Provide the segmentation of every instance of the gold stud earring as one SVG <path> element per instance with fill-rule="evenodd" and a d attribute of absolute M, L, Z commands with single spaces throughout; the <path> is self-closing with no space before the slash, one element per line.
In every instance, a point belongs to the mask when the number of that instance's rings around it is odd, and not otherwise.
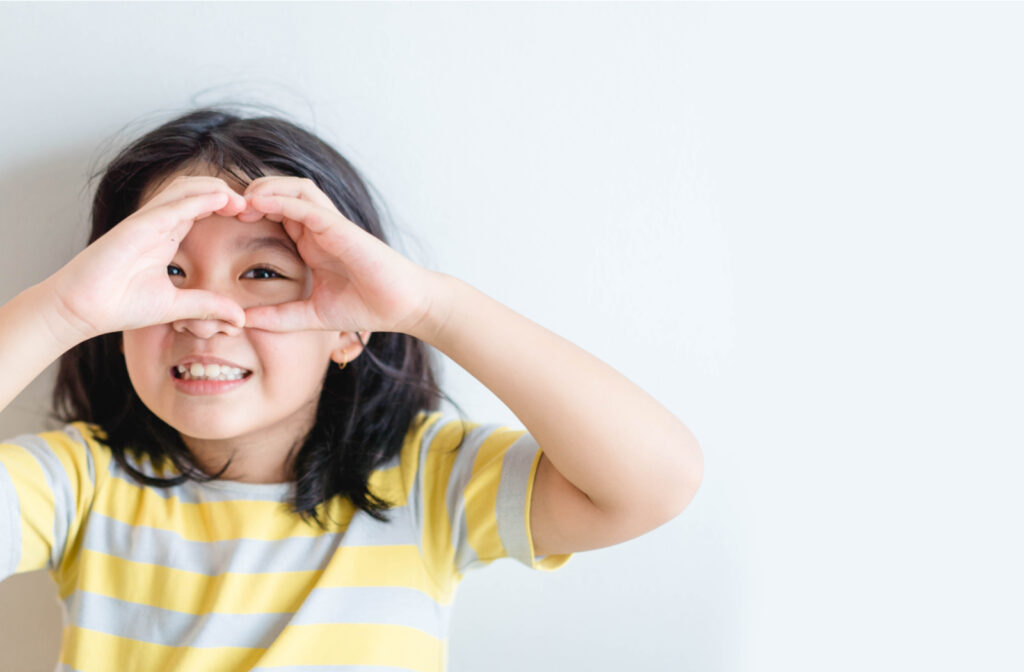
<path fill-rule="evenodd" d="M 343 362 L 339 364 L 338 365 L 339 369 L 343 370 L 347 364 L 347 358 L 345 355 L 344 350 L 342 353 L 343 358 Z"/>

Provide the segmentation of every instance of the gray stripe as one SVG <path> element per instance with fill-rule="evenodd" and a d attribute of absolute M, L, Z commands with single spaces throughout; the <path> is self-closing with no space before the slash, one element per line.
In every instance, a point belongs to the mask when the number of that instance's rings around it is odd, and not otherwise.
<path fill-rule="evenodd" d="M 450 616 L 450 607 L 439 606 L 427 595 L 415 589 L 383 586 L 367 587 L 315 588 L 297 612 L 248 614 L 216 613 L 192 614 L 144 604 L 126 601 L 86 591 L 77 590 L 69 608 L 69 621 L 76 626 L 134 640 L 170 646 L 268 648 L 288 625 L 365 623 L 416 628 L 437 639 L 442 639 L 446 628 L 441 626 Z"/>
<path fill-rule="evenodd" d="M 526 491 L 530 467 L 538 447 L 532 436 L 525 434 L 508 449 L 513 452 L 506 456 L 502 466 L 495 514 L 498 521 L 498 533 L 510 556 L 531 566 L 523 513 L 525 509 Z M 455 459 L 445 495 L 450 527 L 455 554 L 454 565 L 460 574 L 475 568 L 486 566 L 491 560 L 481 561 L 468 541 L 468 528 L 465 515 L 464 491 L 473 475 L 473 466 L 483 442 L 497 430 L 508 425 L 501 423 L 486 423 L 467 432 Z M 410 494 L 410 504 L 413 508 L 417 532 L 423 532 L 423 501 L 425 470 L 424 464 L 431 443 L 443 427 L 452 422 L 460 422 L 459 417 L 443 416 L 425 433 L 420 447 L 417 477 Z M 422 553 L 422 534 L 417 541 Z"/>
<path fill-rule="evenodd" d="M 450 616 L 451 605 L 440 605 L 427 594 L 412 588 L 396 586 L 351 586 L 347 587 L 322 587 L 314 589 L 299 609 L 291 623 L 295 625 L 346 623 L 376 624 L 406 626 L 418 629 L 435 638 L 442 639 L 446 636 L 447 622 Z"/>
<path fill-rule="evenodd" d="M 20 502 L 15 491 L 13 482 L 5 466 L 0 462 L 0 520 L 0 550 L 8 549 L 6 557 L 0 554 L 0 582 L 13 574 L 18 566 L 22 551 Z"/>
<path fill-rule="evenodd" d="M 415 477 L 408 496 L 407 506 L 410 511 L 410 518 L 418 547 L 422 557 L 426 557 L 423 547 L 424 511 L 424 503 L 423 498 L 424 488 L 423 484 L 425 469 L 425 462 L 428 449 L 430 444 L 434 439 L 439 431 L 450 419 L 440 416 L 424 433 L 418 450 L 417 467 Z"/>
<path fill-rule="evenodd" d="M 396 507 L 388 511 L 394 524 L 378 521 L 362 511 L 354 514 L 345 532 L 320 534 L 314 537 L 297 536 L 274 540 L 265 540 L 242 538 L 207 542 L 186 540 L 177 532 L 145 526 L 136 526 L 119 521 L 95 511 L 91 513 L 83 543 L 84 548 L 129 560 L 209 575 L 224 573 L 269 573 L 323 569 L 339 547 L 410 545 L 415 542 L 409 536 L 408 507 Z"/>
<path fill-rule="evenodd" d="M 448 484 L 445 496 L 455 552 L 454 565 L 461 574 L 466 568 L 477 564 L 478 556 L 468 541 L 468 529 L 465 513 L 464 491 L 473 474 L 474 464 L 482 443 L 490 433 L 502 425 L 492 423 L 479 426 L 468 433 L 459 449 Z"/>
<path fill-rule="evenodd" d="M 292 613 L 244 614 L 224 614 L 210 613 L 196 615 L 122 600 L 84 591 L 78 591 L 68 620 L 76 626 L 121 637 L 168 646 L 186 646 L 199 648 L 224 647 L 268 648 L 292 618 Z"/>
<path fill-rule="evenodd" d="M 35 459 L 40 466 L 53 497 L 54 514 L 53 525 L 53 543 L 47 568 L 53 570 L 60 564 L 66 544 L 68 531 L 72 524 L 76 513 L 76 504 L 71 497 L 71 485 L 66 470 L 45 439 L 35 434 L 22 434 L 7 442 L 21 445 Z"/>
<path fill-rule="evenodd" d="M 92 452 L 89 448 L 88 443 L 77 427 L 71 424 L 67 424 L 63 429 L 74 441 L 82 445 L 84 449 L 87 464 L 88 478 L 95 488 L 96 481 L 95 468 Z"/>
<path fill-rule="evenodd" d="M 138 488 L 146 488 L 166 500 L 175 499 L 187 503 L 248 500 L 253 501 L 286 501 L 294 485 L 290 483 L 276 484 L 261 484 L 219 480 L 202 483 L 190 480 L 176 486 L 166 487 L 143 485 L 114 459 L 110 459 L 108 466 L 109 477 Z M 171 472 L 159 473 L 146 461 L 138 461 L 129 453 L 125 453 L 125 460 L 137 470 L 148 476 L 162 478 L 167 478 L 176 474 Z"/>
<path fill-rule="evenodd" d="M 496 511 L 498 533 L 509 557 L 514 558 L 531 568 L 532 564 L 524 514 L 528 492 L 529 476 L 532 463 L 539 449 L 537 442 L 531 434 L 524 434 L 510 447 L 505 459 L 497 494 Z"/>

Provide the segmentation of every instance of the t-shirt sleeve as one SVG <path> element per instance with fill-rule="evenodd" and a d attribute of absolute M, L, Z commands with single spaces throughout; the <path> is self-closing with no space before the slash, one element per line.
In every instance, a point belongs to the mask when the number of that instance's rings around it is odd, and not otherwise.
<path fill-rule="evenodd" d="M 532 491 L 541 454 L 538 444 L 526 430 L 495 423 L 474 423 L 433 412 L 417 427 L 406 444 L 408 462 L 416 464 L 409 470 L 412 482 L 409 491 L 409 502 L 425 559 L 435 576 L 460 576 L 467 571 L 485 566 L 500 558 L 513 558 L 531 569 L 553 571 L 565 565 L 573 554 L 535 556 L 530 527 L 530 510 Z"/>
<path fill-rule="evenodd" d="M 96 481 L 95 447 L 84 438 L 83 433 L 89 431 L 83 422 L 66 425 L 63 429 L 35 434 L 23 434 L 0 442 L 0 582 L 13 574 L 43 569 L 56 570 L 61 564 L 68 549 L 74 547 L 93 498 Z"/>

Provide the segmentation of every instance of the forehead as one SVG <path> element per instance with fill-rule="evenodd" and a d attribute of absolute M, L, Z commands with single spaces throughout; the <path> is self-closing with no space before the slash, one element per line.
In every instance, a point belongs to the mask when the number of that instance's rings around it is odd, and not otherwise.
<path fill-rule="evenodd" d="M 237 218 L 221 216 L 215 214 L 196 221 L 180 243 L 179 252 L 193 256 L 243 254 L 258 252 L 287 257 L 299 264 L 305 263 L 298 251 L 294 242 L 287 234 L 281 224 L 265 219 L 254 222 L 241 222 Z"/>
<path fill-rule="evenodd" d="M 215 245 L 221 253 L 267 251 L 285 254 L 300 263 L 305 264 L 295 245 L 280 223 L 265 219 L 254 222 L 241 222 L 237 218 L 213 214 L 196 222 L 181 243 L 180 251 L 197 250 L 196 245 L 208 246 Z M 235 192 L 242 193 L 247 185 L 241 184 L 229 173 L 220 171 L 215 167 L 186 166 L 145 187 L 139 202 L 144 203 L 162 187 L 180 175 L 221 177 Z M 237 173 L 242 174 L 237 168 L 233 168 Z M 277 174 L 269 171 L 267 175 Z"/>
<path fill-rule="evenodd" d="M 256 255 L 288 265 L 307 266 L 294 243 L 280 224 L 267 220 L 252 223 L 240 222 L 236 219 L 213 215 L 196 222 L 179 245 L 176 258 L 183 256 L 191 260 L 245 258 Z"/>

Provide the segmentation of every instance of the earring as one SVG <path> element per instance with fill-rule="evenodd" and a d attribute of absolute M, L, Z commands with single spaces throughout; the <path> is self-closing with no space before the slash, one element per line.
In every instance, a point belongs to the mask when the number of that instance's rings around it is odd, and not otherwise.
<path fill-rule="evenodd" d="M 347 364 L 347 357 L 345 357 L 345 354 L 343 350 L 342 356 L 343 354 L 343 359 L 344 361 L 342 363 L 338 364 L 339 369 L 343 370 Z"/>

